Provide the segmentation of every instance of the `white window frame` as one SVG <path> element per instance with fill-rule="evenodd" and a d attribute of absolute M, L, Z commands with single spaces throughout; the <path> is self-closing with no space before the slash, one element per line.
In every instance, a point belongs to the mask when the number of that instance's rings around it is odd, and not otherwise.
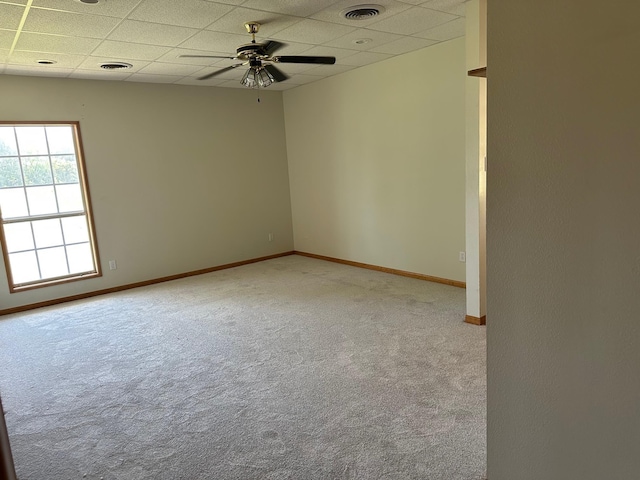
<path fill-rule="evenodd" d="M 82 211 L 49 214 L 43 215 L 30 215 L 22 217 L 4 219 L 0 210 L 0 240 L 10 293 L 14 293 L 48 286 L 55 285 L 102 276 L 101 266 L 99 256 L 92 211 L 89 188 L 87 177 L 79 121 L 0 121 L 0 126 L 11 126 L 15 127 L 28 126 L 68 126 L 72 128 L 74 140 L 75 154 L 79 183 L 84 207 Z M 94 268 L 89 271 L 68 274 L 63 276 L 46 278 L 22 283 L 14 283 L 5 233 L 5 225 L 38 220 L 70 218 L 75 216 L 86 216 L 89 242 L 92 252 Z M 18 151 L 18 158 L 22 157 Z"/>

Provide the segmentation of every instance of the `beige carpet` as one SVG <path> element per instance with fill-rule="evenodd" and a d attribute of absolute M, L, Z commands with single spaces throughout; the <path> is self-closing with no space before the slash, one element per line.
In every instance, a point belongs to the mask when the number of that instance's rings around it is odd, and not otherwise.
<path fill-rule="evenodd" d="M 21 480 L 111 479 L 239 479 L 387 479 L 480 480 L 485 473 L 485 328 L 464 324 L 464 293 L 462 289 L 296 256 L 291 256 L 242 267 L 0 318 L 0 387 L 18 475 Z"/>

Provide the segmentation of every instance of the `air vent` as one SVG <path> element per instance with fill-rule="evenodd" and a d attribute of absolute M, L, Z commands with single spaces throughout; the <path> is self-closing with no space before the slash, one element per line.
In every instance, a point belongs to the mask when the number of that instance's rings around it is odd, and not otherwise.
<path fill-rule="evenodd" d="M 125 69 L 132 68 L 132 65 L 128 63 L 120 62 L 115 62 L 111 63 L 104 63 L 99 66 L 103 69 L 110 70 Z"/>
<path fill-rule="evenodd" d="M 345 18 L 349 20 L 361 20 L 370 19 L 379 15 L 385 11 L 384 7 L 380 5 L 356 5 L 342 11 L 340 15 Z"/>

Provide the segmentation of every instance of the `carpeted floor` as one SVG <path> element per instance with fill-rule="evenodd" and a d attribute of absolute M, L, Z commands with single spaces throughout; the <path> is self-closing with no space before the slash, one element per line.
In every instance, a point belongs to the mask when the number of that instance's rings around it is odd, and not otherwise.
<path fill-rule="evenodd" d="M 19 480 L 105 479 L 186 479 L 247 480 L 368 479 L 481 480 L 485 471 L 486 384 L 485 379 L 485 328 L 464 324 L 464 289 L 296 256 L 291 256 L 232 269 L 0 318 L 0 387 Z"/>

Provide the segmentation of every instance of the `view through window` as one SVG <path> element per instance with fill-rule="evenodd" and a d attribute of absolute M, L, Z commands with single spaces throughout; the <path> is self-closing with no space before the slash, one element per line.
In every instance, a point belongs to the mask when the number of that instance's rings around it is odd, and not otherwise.
<path fill-rule="evenodd" d="M 80 139 L 78 122 L 37 124 L 16 122 L 9 124 L 0 122 L 0 212 L 2 231 L 0 237 L 11 292 L 100 275 L 99 265 Z"/>

